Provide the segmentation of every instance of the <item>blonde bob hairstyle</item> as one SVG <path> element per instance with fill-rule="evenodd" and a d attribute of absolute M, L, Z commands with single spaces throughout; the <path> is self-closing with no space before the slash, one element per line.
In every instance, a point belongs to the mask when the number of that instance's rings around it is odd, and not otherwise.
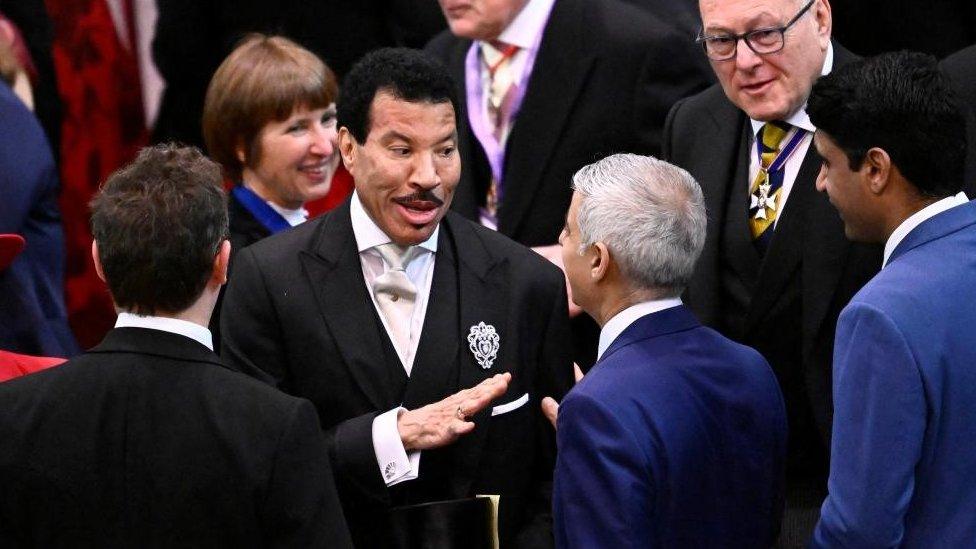
<path fill-rule="evenodd" d="M 255 166 L 260 160 L 259 134 L 267 123 L 287 119 L 296 108 L 303 107 L 311 110 L 325 108 L 336 100 L 338 87 L 335 75 L 316 55 L 285 37 L 251 34 L 243 39 L 219 66 L 210 82 L 206 95 L 202 120 L 203 135 L 209 155 L 222 166 L 226 176 L 236 183 L 240 182 L 242 170 L 245 166 Z M 244 150 L 244 162 L 239 157 L 237 150 Z"/>

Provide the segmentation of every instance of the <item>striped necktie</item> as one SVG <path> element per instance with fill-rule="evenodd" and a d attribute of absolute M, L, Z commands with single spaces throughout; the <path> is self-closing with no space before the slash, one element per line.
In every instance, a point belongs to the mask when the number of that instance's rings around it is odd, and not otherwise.
<path fill-rule="evenodd" d="M 487 109 L 489 125 L 492 129 L 492 135 L 503 149 L 511 128 L 513 105 L 518 86 L 515 81 L 515 75 L 511 65 L 512 57 L 520 50 L 518 46 L 498 42 L 490 43 L 486 42 L 481 45 L 482 55 L 489 78 Z M 486 213 L 494 221 L 500 199 L 500 183 L 492 178 L 486 199 Z"/>

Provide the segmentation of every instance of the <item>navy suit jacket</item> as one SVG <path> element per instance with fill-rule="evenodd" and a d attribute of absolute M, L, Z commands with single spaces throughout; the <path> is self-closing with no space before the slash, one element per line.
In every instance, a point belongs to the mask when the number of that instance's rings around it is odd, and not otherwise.
<path fill-rule="evenodd" d="M 737 344 L 704 326 L 683 305 L 644 316 L 626 328 L 582 381 L 569 393 L 560 406 L 557 431 L 558 449 L 554 490 L 555 534 L 558 547 L 769 547 L 775 539 L 781 510 L 786 441 L 785 409 L 775 376 L 766 361 L 753 349 Z"/>
<path fill-rule="evenodd" d="M 0 195 L 0 233 L 17 233 L 24 237 L 27 246 L 6 271 L 0 272 L 0 348 L 25 354 L 67 357 L 79 352 L 68 324 L 64 298 L 64 267 L 65 247 L 58 202 L 59 183 L 56 164 L 41 126 L 31 113 L 4 83 L 0 83 Z"/>
<path fill-rule="evenodd" d="M 976 350 L 972 331 L 976 323 L 976 204 L 971 202 L 946 211 L 920 224 L 896 247 L 887 266 L 857 294 L 839 317 L 834 358 L 834 427 L 829 491 L 813 541 L 813 546 L 906 547 L 973 547 L 976 543 L 976 395 Z"/>

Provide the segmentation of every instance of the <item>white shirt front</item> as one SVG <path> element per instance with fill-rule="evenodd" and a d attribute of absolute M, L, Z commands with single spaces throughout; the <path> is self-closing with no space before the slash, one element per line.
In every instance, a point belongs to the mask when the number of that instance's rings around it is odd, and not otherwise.
<path fill-rule="evenodd" d="M 192 322 L 174 318 L 138 315 L 127 312 L 120 312 L 114 327 L 119 328 L 132 327 L 158 330 L 185 336 L 205 346 L 213 352 L 212 334 L 207 327 Z"/>
<path fill-rule="evenodd" d="M 957 206 L 967 203 L 969 200 L 967 196 L 964 192 L 960 192 L 955 195 L 941 199 L 929 205 L 908 217 L 893 231 L 886 242 L 883 255 L 882 269 L 887 265 L 890 257 L 894 250 L 909 233 L 925 221 L 945 211 Z"/>
<path fill-rule="evenodd" d="M 801 108 L 783 121 L 795 127 L 803 129 L 807 132 L 785 164 L 782 184 L 776 219 L 774 223 L 774 229 L 782 218 L 782 213 L 803 161 L 812 143 L 813 134 L 816 130 L 805 110 L 806 104 Z M 765 122 L 750 119 L 752 131 L 751 138 L 749 173 L 746 192 L 751 194 L 751 185 L 758 175 L 760 168 L 757 146 L 756 135 Z M 830 73 L 833 65 L 833 51 L 831 43 L 828 47 L 821 72 L 822 76 Z"/>
<path fill-rule="evenodd" d="M 666 299 L 646 301 L 631 306 L 613 316 L 603 327 L 600 332 L 597 358 L 598 362 L 610 346 L 630 325 L 643 316 L 681 305 L 681 298 L 666 298 Z"/>
<path fill-rule="evenodd" d="M 372 424 L 372 441 L 381 475 L 388 486 L 418 478 L 420 451 L 407 453 L 400 438 L 397 426 L 397 420 L 400 413 L 406 410 L 400 406 L 376 416 Z M 408 376 L 411 372 L 424 321 L 430 293 L 440 228 L 439 224 L 428 240 L 417 245 L 423 251 L 415 256 L 404 268 L 408 278 L 418 288 L 412 315 L 408 349 L 395 349 Z M 355 190 L 351 200 L 350 212 L 353 231 L 359 253 L 365 283 L 373 304 L 391 343 L 396 341 L 392 331 L 377 303 L 372 290 L 372 282 L 388 268 L 375 246 L 391 243 L 391 239 L 376 225 L 364 208 Z"/>

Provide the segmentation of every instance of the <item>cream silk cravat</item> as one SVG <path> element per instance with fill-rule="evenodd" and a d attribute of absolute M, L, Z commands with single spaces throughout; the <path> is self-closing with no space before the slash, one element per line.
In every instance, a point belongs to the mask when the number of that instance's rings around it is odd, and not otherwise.
<path fill-rule="evenodd" d="M 405 271 L 406 265 L 418 254 L 418 248 L 414 246 L 404 248 L 392 242 L 374 247 L 384 259 L 387 271 L 373 280 L 372 288 L 376 301 L 394 336 L 394 343 L 401 356 L 405 357 L 409 351 L 411 322 L 414 307 L 417 295 L 417 288 L 410 280 Z"/>

